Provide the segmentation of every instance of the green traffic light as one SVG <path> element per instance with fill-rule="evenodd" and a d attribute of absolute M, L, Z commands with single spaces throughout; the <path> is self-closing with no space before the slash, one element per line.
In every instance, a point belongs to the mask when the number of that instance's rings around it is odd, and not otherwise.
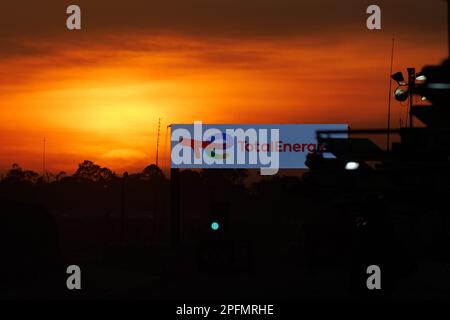
<path fill-rule="evenodd" d="M 211 228 L 213 231 L 217 231 L 219 228 L 219 223 L 215 222 L 212 222 L 211 224 Z"/>

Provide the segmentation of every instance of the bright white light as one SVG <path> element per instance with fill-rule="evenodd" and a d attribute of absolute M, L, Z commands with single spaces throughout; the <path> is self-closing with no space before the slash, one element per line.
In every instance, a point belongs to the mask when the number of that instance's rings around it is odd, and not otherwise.
<path fill-rule="evenodd" d="M 421 98 L 422 101 L 426 101 L 428 99 L 424 96 L 422 97 Z"/>
<path fill-rule="evenodd" d="M 415 80 L 420 81 L 426 81 L 426 77 L 423 75 L 421 75 L 415 78 L 417 79 Z"/>
<path fill-rule="evenodd" d="M 357 162 L 347 162 L 345 166 L 345 169 L 348 170 L 355 170 L 359 168 L 359 163 Z"/>

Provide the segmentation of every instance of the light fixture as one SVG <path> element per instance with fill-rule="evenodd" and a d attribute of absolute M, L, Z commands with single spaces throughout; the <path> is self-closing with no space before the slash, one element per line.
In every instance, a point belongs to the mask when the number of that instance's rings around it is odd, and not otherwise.
<path fill-rule="evenodd" d="M 359 168 L 359 164 L 358 162 L 350 161 L 351 162 L 347 162 L 345 166 L 345 170 L 357 170 Z"/>
<path fill-rule="evenodd" d="M 408 98 L 408 90 L 403 89 L 399 87 L 395 90 L 394 95 L 395 99 L 400 102 L 406 101 Z"/>
<path fill-rule="evenodd" d="M 395 81 L 400 85 L 404 85 L 405 84 L 404 81 L 404 77 L 402 73 L 403 72 L 398 72 L 393 74 L 392 73 L 391 78 Z"/>
<path fill-rule="evenodd" d="M 211 223 L 211 228 L 213 231 L 217 231 L 219 228 L 219 223 L 214 221 L 214 222 Z"/>
<path fill-rule="evenodd" d="M 419 75 L 416 77 L 416 81 L 425 81 L 428 79 L 423 75 Z"/>

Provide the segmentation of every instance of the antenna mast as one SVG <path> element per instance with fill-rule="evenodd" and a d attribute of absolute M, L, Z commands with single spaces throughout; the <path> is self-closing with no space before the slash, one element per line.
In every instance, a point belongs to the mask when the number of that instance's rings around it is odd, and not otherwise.
<path fill-rule="evenodd" d="M 163 167 L 166 167 L 167 165 L 167 160 L 168 156 L 170 160 L 170 156 L 167 155 L 167 143 L 168 135 L 168 131 L 171 126 L 172 125 L 167 125 L 165 134 L 164 147 L 164 156 Z M 169 166 L 170 168 L 170 165 Z"/>
<path fill-rule="evenodd" d="M 157 137 L 156 154 L 156 166 L 158 166 L 159 154 L 159 144 L 160 132 L 161 118 L 159 118 L 158 121 L 158 126 Z"/>
<path fill-rule="evenodd" d="M 43 171 L 42 175 L 45 180 L 46 172 L 46 139 L 44 136 L 43 143 Z"/>
<path fill-rule="evenodd" d="M 391 76 L 393 71 L 394 49 L 395 41 L 395 37 L 393 34 L 392 41 L 391 58 L 390 65 L 390 69 L 389 80 L 390 78 L 389 85 L 389 90 L 388 109 L 387 129 L 387 151 L 390 151 L 390 125 L 391 109 L 391 105 L 392 85 L 392 78 Z"/>

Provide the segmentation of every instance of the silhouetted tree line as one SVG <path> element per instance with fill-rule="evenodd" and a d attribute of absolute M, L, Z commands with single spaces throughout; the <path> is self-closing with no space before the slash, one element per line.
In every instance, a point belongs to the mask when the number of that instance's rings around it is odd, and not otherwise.
<path fill-rule="evenodd" d="M 79 164 L 78 168 L 74 174 L 70 177 L 64 170 L 55 175 L 47 173 L 45 175 L 41 175 L 31 170 L 23 170 L 18 163 L 14 163 L 11 168 L 6 174 L 2 176 L 1 181 L 4 183 L 28 183 L 57 182 L 65 179 L 69 179 L 77 181 L 100 183 L 110 182 L 118 178 L 115 172 L 105 167 L 103 167 L 88 160 L 86 160 Z M 144 168 L 142 172 L 130 175 L 135 179 L 141 179 L 145 180 L 156 179 L 163 179 L 164 175 L 161 169 L 155 165 L 152 164 Z"/>
<path fill-rule="evenodd" d="M 158 257 L 158 250 L 138 249 L 153 246 L 163 246 L 170 243 L 170 215 L 171 196 L 170 179 L 154 164 L 149 165 L 140 172 L 121 175 L 85 159 L 71 176 L 64 172 L 43 176 L 14 164 L 0 180 L 0 223 L 7 232 L 0 233 L 3 237 L 0 248 L 6 254 L 1 273 L 11 275 L 11 283 L 5 283 L 8 292 L 16 289 L 20 291 L 21 282 L 16 279 L 23 279 L 23 285 L 47 283 L 49 277 L 59 284 L 64 283 L 59 278 L 65 275 L 51 271 L 61 272 L 61 264 L 80 263 L 87 261 L 102 267 L 114 261 L 124 268 L 128 266 L 150 268 L 166 263 Z M 292 176 L 279 175 L 261 178 L 257 172 L 241 169 L 180 170 L 180 185 L 181 237 L 183 245 L 194 247 L 207 242 L 211 235 L 209 225 L 213 216 L 227 221 L 228 227 L 222 238 L 242 245 L 249 242 L 252 249 L 252 263 L 265 273 L 281 272 L 290 264 L 306 266 L 310 270 L 316 270 L 318 266 L 335 266 L 346 265 L 359 249 L 352 246 L 364 237 L 351 227 L 355 224 L 348 215 L 340 213 L 330 194 L 312 188 L 300 175 Z M 33 268 L 37 263 L 41 266 L 29 279 L 23 278 L 23 273 Z M 222 208 L 228 212 L 212 212 L 223 210 L 215 203 L 226 203 Z M 0 282 L 0 297 L 2 292 L 2 287 Z"/>
<path fill-rule="evenodd" d="M 0 199 L 5 199 L 39 204 L 57 218 L 59 227 L 63 229 L 62 237 L 71 238 L 83 237 L 98 241 L 117 239 L 120 232 L 120 221 L 125 215 L 127 233 L 130 238 L 141 238 L 150 234 L 155 241 L 168 237 L 170 212 L 170 180 L 157 165 L 151 164 L 144 168 L 141 172 L 119 175 L 107 168 L 85 159 L 78 167 L 74 174 L 70 175 L 64 172 L 42 176 L 30 170 L 23 169 L 17 164 L 13 164 L 0 181 Z M 282 221 L 294 228 L 290 220 L 300 215 L 295 204 L 302 195 L 304 187 L 300 177 L 292 176 L 278 176 L 259 179 L 257 173 L 239 169 L 205 169 L 201 170 L 180 170 L 180 201 L 185 239 L 198 237 L 211 216 L 211 209 L 214 203 L 228 203 L 231 221 L 236 227 L 233 231 L 234 236 L 240 233 L 241 238 L 250 237 L 244 226 L 251 221 L 253 228 L 261 231 L 261 236 L 269 237 L 275 220 Z M 77 227 L 76 219 L 85 224 Z M 304 211 L 308 204 L 303 204 L 300 212 Z M 263 231 L 270 227 L 271 231 Z"/>

